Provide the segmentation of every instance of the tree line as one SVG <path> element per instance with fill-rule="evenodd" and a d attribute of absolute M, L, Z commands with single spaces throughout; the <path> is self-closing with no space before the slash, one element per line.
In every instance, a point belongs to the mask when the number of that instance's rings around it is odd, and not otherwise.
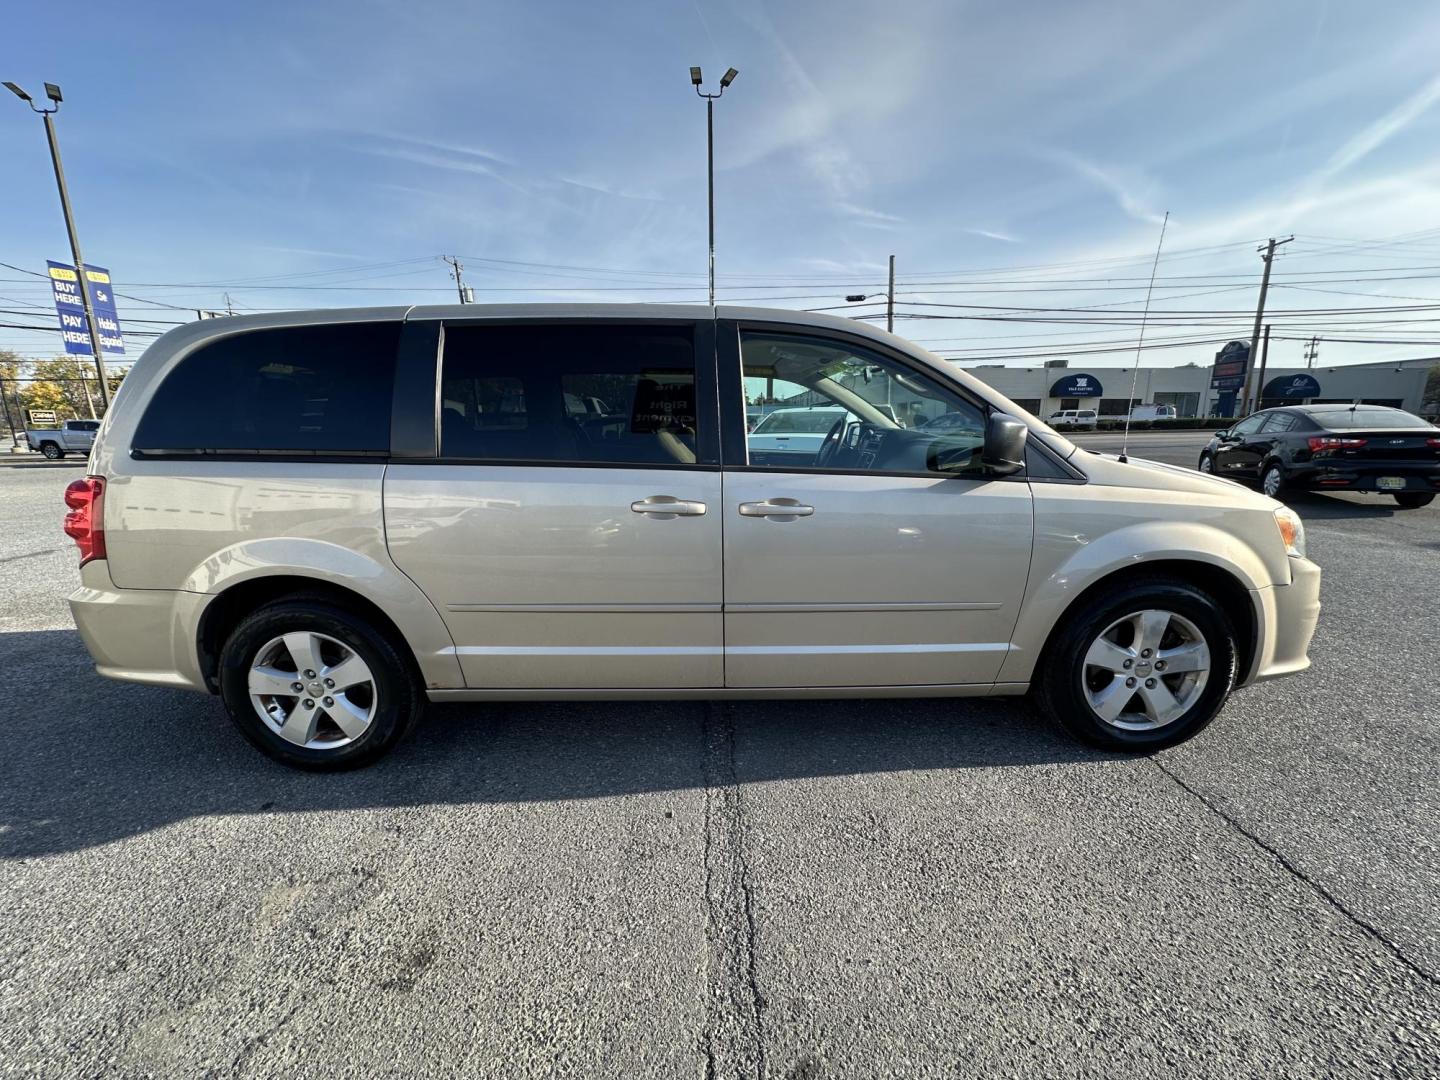
<path fill-rule="evenodd" d="M 20 431 L 29 426 L 28 410 L 52 410 L 58 420 L 99 417 L 104 414 L 95 366 L 91 357 L 80 356 L 45 359 L 24 359 L 12 350 L 0 350 L 0 392 L 8 409 L 10 422 Z M 107 382 L 112 398 L 129 369 L 107 369 Z M 0 409 L 0 424 L 5 423 L 6 409 Z"/>

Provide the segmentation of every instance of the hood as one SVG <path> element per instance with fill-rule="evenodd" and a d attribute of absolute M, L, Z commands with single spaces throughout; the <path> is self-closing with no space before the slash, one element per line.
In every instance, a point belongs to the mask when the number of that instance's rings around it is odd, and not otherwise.
<path fill-rule="evenodd" d="M 1091 453 L 1082 451 L 1070 457 L 1070 463 L 1084 472 L 1094 482 L 1115 486 L 1226 498 L 1237 505 L 1247 505 L 1259 508 L 1272 509 L 1282 504 L 1234 481 L 1197 472 L 1187 468 L 1130 456 L 1127 462 L 1121 462 L 1116 455 Z"/>

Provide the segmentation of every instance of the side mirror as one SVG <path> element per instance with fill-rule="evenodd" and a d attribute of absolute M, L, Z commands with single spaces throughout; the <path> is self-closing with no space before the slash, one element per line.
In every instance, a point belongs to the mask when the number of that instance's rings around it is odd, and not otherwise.
<path fill-rule="evenodd" d="M 1219 430 L 1214 433 L 1214 437 L 1222 439 L 1227 438 L 1229 434 L 1228 430 Z"/>
<path fill-rule="evenodd" d="M 982 455 L 982 463 L 992 475 L 1011 475 L 1024 468 L 1025 447 L 1028 436 L 1028 427 L 1020 421 L 1006 414 L 996 412 L 990 414 L 986 424 Z"/>

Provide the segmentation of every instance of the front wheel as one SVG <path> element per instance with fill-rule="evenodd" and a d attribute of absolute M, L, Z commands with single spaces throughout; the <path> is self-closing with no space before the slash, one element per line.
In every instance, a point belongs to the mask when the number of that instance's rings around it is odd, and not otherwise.
<path fill-rule="evenodd" d="M 64 458 L 64 451 L 55 443 L 47 442 L 42 445 L 41 450 L 44 457 L 49 460 L 58 460 Z"/>
<path fill-rule="evenodd" d="M 359 767 L 387 754 L 418 718 L 426 698 L 409 648 L 390 631 L 322 598 L 294 598 L 263 606 L 242 621 L 230 635 L 221 653 L 221 696 L 232 719 L 250 742 L 275 760 L 299 768 L 329 770 Z"/>
<path fill-rule="evenodd" d="M 1200 456 L 1198 467 L 1198 471 L 1207 474 L 1213 474 L 1215 470 L 1213 458 L 1209 453 L 1205 453 Z"/>
<path fill-rule="evenodd" d="M 1280 498 L 1285 486 L 1285 476 L 1282 467 L 1277 463 L 1272 462 L 1264 470 L 1262 477 L 1262 489 L 1267 496 L 1276 499 Z"/>
<path fill-rule="evenodd" d="M 1395 493 L 1394 497 L 1401 509 L 1417 509 L 1428 505 L 1434 500 L 1435 495 L 1431 493 L 1415 493 Z"/>
<path fill-rule="evenodd" d="M 1235 632 L 1224 612 L 1207 593 L 1181 580 L 1156 577 L 1118 585 L 1072 613 L 1052 641 L 1035 685 L 1041 709 L 1080 740 L 1105 749 L 1147 751 L 1164 748 L 1188 739 L 1206 726 L 1221 709 L 1234 685 L 1239 664 Z"/>

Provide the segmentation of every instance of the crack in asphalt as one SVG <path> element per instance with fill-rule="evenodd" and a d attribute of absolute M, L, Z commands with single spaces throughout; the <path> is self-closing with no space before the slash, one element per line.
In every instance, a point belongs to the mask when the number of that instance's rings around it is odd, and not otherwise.
<path fill-rule="evenodd" d="M 1192 786 L 1153 756 L 1150 761 L 1160 771 L 1224 822 L 1235 832 L 1272 857 L 1283 869 L 1318 895 L 1335 911 L 1390 953 L 1402 966 L 1432 986 L 1440 986 L 1440 978 L 1420 966 L 1412 960 L 1379 929 L 1353 911 L 1323 885 L 1309 876 L 1280 851 L 1223 810 L 1215 801 Z"/>
<path fill-rule="evenodd" d="M 722 1077 L 754 1077 L 763 1080 L 766 1070 L 763 1024 L 765 1000 L 758 986 L 754 903 L 750 869 L 745 852 L 745 821 L 735 764 L 734 723 L 728 709 L 712 701 L 705 706 L 702 747 L 705 783 L 705 831 L 704 858 L 707 923 L 705 1080 L 718 1080 Z"/>

